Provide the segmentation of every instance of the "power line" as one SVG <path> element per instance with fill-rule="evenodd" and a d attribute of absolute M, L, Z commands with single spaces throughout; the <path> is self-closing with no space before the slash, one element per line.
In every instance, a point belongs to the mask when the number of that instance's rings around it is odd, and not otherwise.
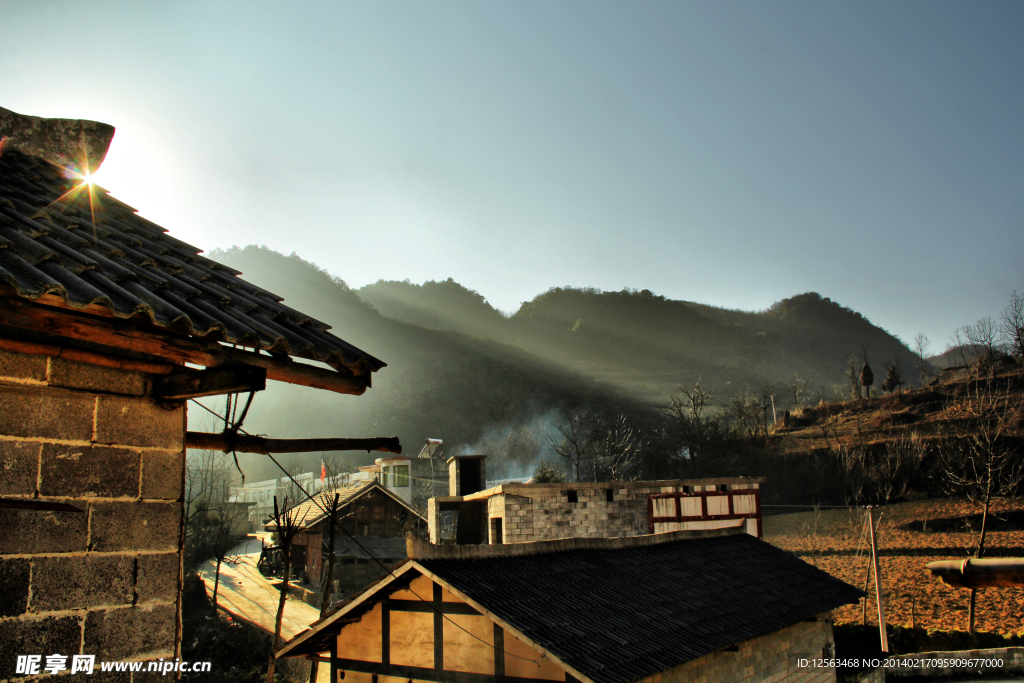
<path fill-rule="evenodd" d="M 406 589 L 446 621 L 481 643 L 496 651 L 498 649 L 492 644 L 488 643 L 452 620 L 434 605 L 432 600 L 427 600 L 408 587 Z M 351 541 L 379 565 L 395 580 L 399 578 L 392 570 L 357 541 L 355 537 L 336 521 L 332 520 L 334 526 L 348 536 Z M 274 463 L 292 482 L 297 488 L 323 512 L 331 516 L 329 511 L 314 496 L 310 495 L 276 459 L 273 455 L 268 453 L 267 455 Z M 540 661 L 515 655 L 506 651 L 502 654 L 524 661 L 533 663 L 540 668 Z M 218 418 L 225 419 L 215 412 L 194 399 L 189 399 Z M 249 434 L 236 425 L 235 430 L 249 436 Z M 280 513 L 287 516 L 287 511 Z"/>

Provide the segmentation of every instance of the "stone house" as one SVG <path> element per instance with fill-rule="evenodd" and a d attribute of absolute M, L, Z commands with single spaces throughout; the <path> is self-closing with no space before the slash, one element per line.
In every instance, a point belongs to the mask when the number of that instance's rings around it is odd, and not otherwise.
<path fill-rule="evenodd" d="M 835 669 L 801 666 L 800 660 L 829 659 L 835 654 L 830 611 L 866 595 L 795 557 L 737 529 L 683 531 L 629 538 L 579 538 L 495 546 L 435 546 L 409 538 L 410 559 L 277 650 L 279 657 L 301 657 L 331 664 L 331 679 L 353 683 L 396 683 L 408 681 L 454 681 L 464 683 L 575 681 L 586 683 L 774 681 L 835 682 Z"/>
<path fill-rule="evenodd" d="M 392 491 L 373 480 L 323 492 L 289 509 L 288 514 L 298 520 L 300 531 L 293 540 L 292 555 L 294 566 L 302 567 L 307 581 L 322 590 L 325 586 L 330 519 L 325 509 L 334 495 L 338 495 L 339 506 L 336 524 L 342 530 L 334 529 L 336 562 L 332 595 L 342 598 L 361 589 L 382 575 L 384 568 L 406 557 L 406 533 L 425 534 L 427 521 L 413 508 Z M 263 527 L 268 531 L 276 531 L 275 523 L 270 522 Z"/>
<path fill-rule="evenodd" d="M 627 537 L 681 530 L 702 530 L 737 527 L 758 538 L 762 537 L 760 491 L 764 478 L 740 477 L 661 481 L 628 481 L 543 484 L 525 483 L 502 484 L 486 490 L 486 456 L 474 455 L 449 458 L 449 495 L 428 501 L 427 515 L 431 543 L 438 543 L 453 535 L 457 544 L 501 544 L 575 537 Z"/>
<path fill-rule="evenodd" d="M 0 108 L 0 529 L 0 676 L 14 675 L 18 656 L 61 655 L 68 670 L 74 655 L 94 655 L 97 661 L 180 657 L 185 450 L 198 439 L 202 447 L 264 452 L 283 443 L 246 437 L 237 424 L 223 435 L 186 432 L 188 398 L 261 390 L 270 379 L 350 394 L 363 394 L 382 362 L 329 334 L 328 326 L 281 304 L 281 298 L 239 279 L 239 273 L 207 259 L 83 178 L 102 163 L 115 129 L 97 122 L 27 117 Z M 297 362 L 296 357 L 326 362 L 330 369 Z"/>

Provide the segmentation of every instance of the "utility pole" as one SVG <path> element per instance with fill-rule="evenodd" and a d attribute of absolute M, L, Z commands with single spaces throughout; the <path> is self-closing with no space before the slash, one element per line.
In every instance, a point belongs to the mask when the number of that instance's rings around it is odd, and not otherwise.
<path fill-rule="evenodd" d="M 880 642 L 882 651 L 888 653 L 889 649 L 886 630 L 886 624 L 880 579 L 880 573 L 875 534 L 875 528 L 873 520 L 873 506 L 867 506 L 870 535 L 876 590 L 876 596 L 880 634 Z"/>

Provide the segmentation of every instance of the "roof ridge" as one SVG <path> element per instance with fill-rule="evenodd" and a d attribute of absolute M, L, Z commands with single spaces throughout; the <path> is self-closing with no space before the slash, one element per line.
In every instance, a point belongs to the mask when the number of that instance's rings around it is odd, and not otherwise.
<path fill-rule="evenodd" d="M 657 545 L 670 542 L 746 534 L 744 528 L 739 525 L 720 529 L 686 530 L 626 537 L 596 538 L 576 537 L 552 540 L 505 544 L 477 545 L 440 545 L 427 542 L 410 533 L 406 535 L 407 554 L 410 559 L 478 559 L 504 557 L 526 556 L 571 550 L 596 549 L 610 550 Z"/>
<path fill-rule="evenodd" d="M 75 119 L 47 118 L 20 114 L 0 107 L 0 134 L 5 146 L 65 167 L 70 167 L 83 174 L 95 172 L 103 162 L 115 132 L 114 126 L 96 121 Z"/>

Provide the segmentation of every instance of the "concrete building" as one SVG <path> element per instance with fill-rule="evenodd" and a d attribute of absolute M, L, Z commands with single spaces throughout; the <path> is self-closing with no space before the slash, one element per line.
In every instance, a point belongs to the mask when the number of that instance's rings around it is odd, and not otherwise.
<path fill-rule="evenodd" d="M 0 676 L 42 673 L 39 658 L 54 655 L 68 673 L 80 657 L 92 655 L 98 662 L 180 656 L 185 449 L 198 440 L 244 451 L 246 437 L 235 429 L 222 435 L 186 432 L 186 401 L 190 398 L 261 390 L 268 379 L 359 395 L 383 363 L 326 332 L 330 327 L 281 304 L 281 299 L 238 278 L 239 273 L 200 256 L 198 249 L 175 239 L 100 188 L 83 181 L 84 174 L 100 166 L 115 129 L 98 122 L 27 117 L 0 108 L 0 529 Z M 300 357 L 328 363 L 329 370 L 293 360 Z"/>
<path fill-rule="evenodd" d="M 277 650 L 279 657 L 305 657 L 331 663 L 331 679 L 353 683 L 403 683 L 410 680 L 485 683 L 540 681 L 576 681 L 582 683 L 771 682 L 834 683 L 835 669 L 801 665 L 801 660 L 830 659 L 835 655 L 830 610 L 858 601 L 865 593 L 738 529 L 683 531 L 631 538 L 581 538 L 497 546 L 433 546 L 409 538 L 410 559 Z"/>
<path fill-rule="evenodd" d="M 416 457 L 396 456 L 377 458 L 373 465 L 360 467 L 359 471 L 370 477 L 375 478 L 386 488 L 420 511 L 425 511 L 428 499 L 447 489 L 447 467 L 441 456 L 442 441 L 436 439 L 427 439 L 424 446 Z"/>
<path fill-rule="evenodd" d="M 704 530 L 737 527 L 756 537 L 762 537 L 760 487 L 765 479 L 744 477 L 662 481 L 537 484 L 504 484 L 483 490 L 486 479 L 486 456 L 454 456 L 449 461 L 449 495 L 428 501 L 427 515 L 431 543 L 454 540 L 457 544 L 506 544 L 574 537 L 606 538 L 635 536 L 681 530 Z"/>

